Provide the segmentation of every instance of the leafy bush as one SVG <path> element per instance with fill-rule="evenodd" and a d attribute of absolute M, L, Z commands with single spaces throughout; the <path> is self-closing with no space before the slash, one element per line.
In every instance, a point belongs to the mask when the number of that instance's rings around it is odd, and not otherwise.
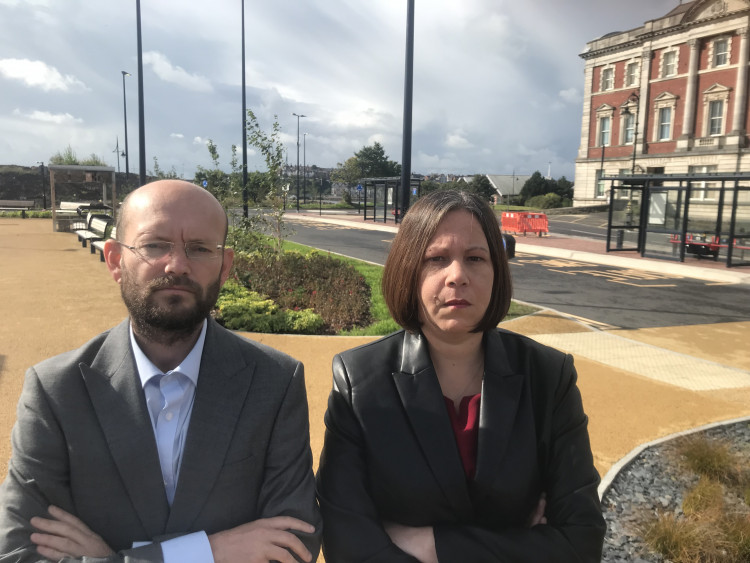
<path fill-rule="evenodd" d="M 260 251 L 249 253 L 236 253 L 234 270 L 236 278 L 248 289 L 268 297 L 281 307 L 293 311 L 310 308 L 323 318 L 327 332 L 335 332 L 357 326 L 367 326 L 370 322 L 370 288 L 365 279 L 350 265 L 322 253 L 312 252 L 306 255 L 296 252 L 288 252 L 280 255 Z"/>
<path fill-rule="evenodd" d="M 253 332 L 270 333 L 317 334 L 324 324 L 322 318 L 310 309 L 300 310 L 284 310 L 269 299 L 265 299 L 257 293 L 248 290 L 234 280 L 229 280 L 222 289 L 216 304 L 216 320 L 229 329 Z"/>
<path fill-rule="evenodd" d="M 534 208 L 543 209 L 558 208 L 563 206 L 563 201 L 562 197 L 554 193 L 546 193 L 548 194 L 535 196 L 528 199 L 525 203 L 526 206 Z"/>

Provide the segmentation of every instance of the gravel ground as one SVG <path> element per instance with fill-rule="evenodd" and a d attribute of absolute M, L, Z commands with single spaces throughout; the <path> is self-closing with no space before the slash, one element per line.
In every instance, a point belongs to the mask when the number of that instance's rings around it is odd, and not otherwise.
<path fill-rule="evenodd" d="M 603 496 L 602 505 L 608 529 L 605 541 L 602 561 L 609 563 L 622 562 L 637 563 L 665 561 L 661 556 L 651 551 L 640 538 L 637 528 L 644 516 L 668 512 L 682 514 L 683 493 L 698 481 L 698 476 L 681 470 L 680 464 L 675 462 L 676 456 L 673 440 L 650 447 L 637 456 L 632 463 L 619 473 Z M 700 432 L 710 439 L 719 439 L 728 443 L 732 452 L 750 459 L 750 420 L 713 428 Z"/>

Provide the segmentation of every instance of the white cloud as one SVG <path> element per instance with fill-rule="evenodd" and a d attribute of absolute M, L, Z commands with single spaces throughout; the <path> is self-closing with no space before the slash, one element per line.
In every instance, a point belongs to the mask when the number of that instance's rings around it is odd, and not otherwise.
<path fill-rule="evenodd" d="M 184 137 L 184 135 L 180 133 L 171 133 L 170 136 L 170 138 L 183 139 Z"/>
<path fill-rule="evenodd" d="M 63 75 L 57 69 L 37 60 L 6 58 L 8 59 L 0 59 L 0 74 L 6 78 L 19 81 L 32 88 L 40 88 L 45 91 L 59 90 L 68 91 L 75 89 L 87 89 L 85 84 L 72 75 Z"/>
<path fill-rule="evenodd" d="M 195 145 L 202 145 L 207 144 L 207 140 L 202 139 L 200 136 L 196 136 L 195 138 L 194 136 L 193 143 Z"/>
<path fill-rule="evenodd" d="M 82 123 L 84 120 L 75 117 L 68 113 L 60 114 L 53 114 L 49 112 L 35 110 L 30 113 L 25 114 L 18 109 L 14 109 L 13 115 L 27 118 L 31 120 L 47 123 L 60 124 Z"/>
<path fill-rule="evenodd" d="M 173 65 L 165 55 L 154 51 L 150 51 L 143 53 L 143 61 L 145 65 L 150 65 L 155 74 L 164 81 L 178 85 L 195 92 L 211 92 L 213 89 L 207 78 L 196 74 L 191 74 L 181 67 Z"/>
<path fill-rule="evenodd" d="M 567 89 L 561 90 L 558 95 L 562 99 L 566 102 L 571 103 L 579 103 L 581 100 L 581 96 L 577 88 L 572 87 Z"/>
<path fill-rule="evenodd" d="M 451 133 L 446 134 L 446 140 L 445 142 L 446 146 L 453 148 L 472 148 L 474 145 L 467 140 L 464 135 L 463 131 L 458 131 Z"/>

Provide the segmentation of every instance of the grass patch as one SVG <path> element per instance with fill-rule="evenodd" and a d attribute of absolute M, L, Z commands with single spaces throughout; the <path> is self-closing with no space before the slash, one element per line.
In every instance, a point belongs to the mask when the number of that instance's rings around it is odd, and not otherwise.
<path fill-rule="evenodd" d="M 381 291 L 381 282 L 383 270 L 382 266 L 347 257 L 331 254 L 333 256 L 354 266 L 365 279 L 371 290 L 371 314 L 373 321 L 368 327 L 342 331 L 338 334 L 348 336 L 378 336 L 390 334 L 400 328 L 391 317 Z M 508 320 L 533 313 L 539 309 L 534 307 L 517 303 L 512 301 L 508 315 L 503 320 Z M 284 241 L 284 250 L 293 250 L 304 254 L 316 250 L 310 247 L 289 241 Z"/>
<path fill-rule="evenodd" d="M 747 504 L 748 474 L 742 463 L 741 455 L 732 454 L 727 444 L 719 440 L 711 440 L 702 435 L 688 437 L 675 442 L 675 452 L 679 458 L 679 463 L 689 472 L 700 476 L 698 483 L 685 492 L 682 507 L 683 514 L 660 514 L 647 520 L 639 527 L 644 539 L 651 548 L 672 563 L 701 563 L 706 562 L 737 563 L 750 561 L 750 509 Z"/>

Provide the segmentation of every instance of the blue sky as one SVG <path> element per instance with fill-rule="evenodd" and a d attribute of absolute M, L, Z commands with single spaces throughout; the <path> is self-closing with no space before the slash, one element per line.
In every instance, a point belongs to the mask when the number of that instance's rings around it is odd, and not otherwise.
<path fill-rule="evenodd" d="M 626 4 L 609 0 L 416 0 L 412 171 L 421 173 L 498 174 L 545 172 L 572 177 L 580 135 L 584 64 L 579 55 L 586 42 L 609 32 L 637 27 L 677 6 L 679 0 L 632 0 Z M 327 167 L 344 161 L 362 147 L 380 141 L 391 159 L 401 161 L 406 0 L 275 0 L 245 0 L 247 103 L 267 130 L 277 114 L 290 163 L 296 162 L 296 112 L 309 116 L 301 120 L 307 163 Z M 117 167 L 116 139 L 124 149 L 122 69 L 134 75 L 126 78 L 130 171 L 138 171 L 138 136 L 136 10 L 133 0 L 0 0 L 0 21 L 5 22 L 0 49 L 0 164 L 34 165 L 70 145 L 81 158 L 93 153 Z M 191 178 L 197 165 L 210 166 L 206 140 L 216 142 L 224 168 L 229 164 L 231 144 L 242 144 L 241 81 L 241 5 L 240 1 L 150 0 L 141 3 L 144 68 L 146 162 L 150 171 L 157 156 L 160 167 Z M 249 169 L 263 169 L 262 158 L 249 150 Z"/>

